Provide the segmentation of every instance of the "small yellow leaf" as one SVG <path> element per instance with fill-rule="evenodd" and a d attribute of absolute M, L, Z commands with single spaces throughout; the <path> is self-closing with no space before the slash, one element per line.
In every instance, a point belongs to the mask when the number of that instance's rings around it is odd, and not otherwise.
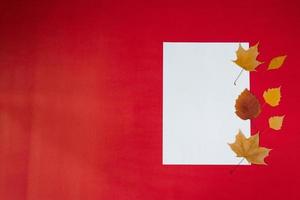
<path fill-rule="evenodd" d="M 274 117 L 270 117 L 269 120 L 269 126 L 270 128 L 275 130 L 279 130 L 281 129 L 284 117 L 285 116 L 272 116 Z"/>
<path fill-rule="evenodd" d="M 281 67 L 285 60 L 287 56 L 285 54 L 284 56 L 280 56 L 273 58 L 270 62 L 268 66 L 268 70 L 277 69 Z"/>
<path fill-rule="evenodd" d="M 247 139 L 244 135 L 240 130 L 239 132 L 236 136 L 235 142 L 229 145 L 234 152 L 236 153 L 237 157 L 242 157 L 246 159 L 249 163 L 266 165 L 265 161 L 264 160 L 269 154 L 270 149 L 264 147 L 260 147 L 259 144 L 259 135 L 258 133 L 248 138 Z"/>
<path fill-rule="evenodd" d="M 237 51 L 236 52 L 237 59 L 234 61 L 232 61 L 242 68 L 248 71 L 255 71 L 255 68 L 259 66 L 262 62 L 261 62 L 256 59 L 259 54 L 258 49 L 258 44 L 260 43 L 258 43 L 246 50 L 239 44 L 239 47 Z"/>
<path fill-rule="evenodd" d="M 268 90 L 264 91 L 263 96 L 264 99 L 266 103 L 273 107 L 278 106 L 281 98 L 281 87 L 277 87 L 279 88 L 269 88 Z"/>

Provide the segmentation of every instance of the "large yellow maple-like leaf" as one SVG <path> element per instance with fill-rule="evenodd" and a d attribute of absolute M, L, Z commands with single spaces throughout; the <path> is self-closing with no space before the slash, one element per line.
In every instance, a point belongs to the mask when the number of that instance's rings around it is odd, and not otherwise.
<path fill-rule="evenodd" d="M 237 51 L 236 52 L 237 59 L 234 61 L 232 61 L 242 68 L 248 71 L 255 71 L 255 68 L 259 66 L 262 62 L 261 62 L 257 60 L 257 56 L 259 55 L 258 48 L 258 44 L 260 43 L 258 43 L 246 50 L 239 44 L 239 47 Z"/>
<path fill-rule="evenodd" d="M 229 145 L 234 152 L 236 153 L 237 157 L 242 157 L 246 159 L 249 163 L 266 165 L 264 158 L 268 156 L 271 149 L 259 146 L 259 133 L 256 134 L 247 138 L 244 135 L 240 130 L 239 133 L 236 135 L 235 142 Z"/>
<path fill-rule="evenodd" d="M 282 126 L 283 122 L 284 116 L 272 116 L 274 117 L 270 117 L 268 121 L 269 123 L 269 127 L 272 129 L 276 130 L 280 130 Z"/>
<path fill-rule="evenodd" d="M 277 69 L 281 67 L 285 60 L 287 56 L 285 54 L 284 56 L 280 56 L 273 58 L 270 62 L 268 66 L 268 70 Z"/>
<path fill-rule="evenodd" d="M 267 104 L 269 104 L 269 105 L 274 107 L 279 105 L 281 98 L 281 87 L 277 87 L 279 88 L 269 88 L 268 90 L 264 91 L 263 96 L 264 99 Z"/>

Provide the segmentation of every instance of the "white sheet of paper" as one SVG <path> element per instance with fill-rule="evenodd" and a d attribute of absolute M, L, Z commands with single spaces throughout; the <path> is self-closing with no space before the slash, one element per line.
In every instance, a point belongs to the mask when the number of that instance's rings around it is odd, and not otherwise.
<path fill-rule="evenodd" d="M 250 136 L 250 120 L 243 121 L 236 116 L 234 107 L 236 98 L 246 88 L 250 89 L 249 72 L 244 71 L 238 81 L 235 87 L 233 83 L 241 70 L 236 64 L 232 62 L 236 57 L 235 51 L 237 50 L 239 43 L 212 43 L 190 42 L 185 43 L 181 42 L 164 42 L 163 45 L 163 164 L 172 165 L 235 165 L 242 159 L 236 157 L 234 153 L 230 148 L 228 144 L 233 142 L 240 128 L 246 136 Z M 243 48 L 248 48 L 249 43 L 242 43 Z M 242 164 L 248 164 L 245 160 Z"/>

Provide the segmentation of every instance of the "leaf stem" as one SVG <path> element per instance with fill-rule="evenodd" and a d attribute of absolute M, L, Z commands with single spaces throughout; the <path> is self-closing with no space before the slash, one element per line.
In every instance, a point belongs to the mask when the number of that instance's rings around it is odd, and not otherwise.
<path fill-rule="evenodd" d="M 242 158 L 237 165 L 233 166 L 235 167 L 230 171 L 230 174 L 233 174 L 240 165 L 245 159 L 246 158 Z"/>
<path fill-rule="evenodd" d="M 241 75 L 244 70 L 245 69 L 241 69 L 241 70 L 234 82 L 234 85 L 236 85 L 237 81 Z"/>

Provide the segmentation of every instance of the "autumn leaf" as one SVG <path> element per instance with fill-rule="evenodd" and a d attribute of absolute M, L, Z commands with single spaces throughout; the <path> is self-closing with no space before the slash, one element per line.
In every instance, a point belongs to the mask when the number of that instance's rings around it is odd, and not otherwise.
<path fill-rule="evenodd" d="M 281 87 L 277 87 L 279 88 L 269 88 L 268 90 L 264 91 L 263 96 L 264 99 L 267 104 L 269 104 L 269 105 L 274 107 L 279 105 L 281 97 Z"/>
<path fill-rule="evenodd" d="M 257 60 L 257 56 L 259 55 L 258 48 L 258 44 L 260 43 L 258 43 L 246 50 L 239 44 L 239 47 L 237 51 L 236 52 L 237 59 L 234 61 L 233 62 L 237 64 L 237 65 L 245 70 L 250 71 L 255 71 L 255 68 L 259 66 L 262 62 L 261 62 Z"/>
<path fill-rule="evenodd" d="M 254 95 L 247 89 L 245 89 L 238 97 L 236 100 L 235 107 L 237 116 L 244 120 L 251 119 L 255 118 L 260 114 L 261 110 L 260 104 L 258 100 L 255 95 Z"/>
<path fill-rule="evenodd" d="M 271 70 L 280 68 L 284 62 L 287 56 L 285 54 L 284 56 L 280 56 L 273 58 L 270 62 L 268 66 L 268 70 Z"/>
<path fill-rule="evenodd" d="M 236 153 L 237 157 L 242 157 L 246 159 L 249 163 L 266 165 L 264 158 L 268 156 L 271 149 L 259 146 L 259 135 L 258 133 L 248 138 L 247 139 L 241 131 L 239 131 L 235 138 L 235 142 L 231 144 L 229 144 L 230 148 Z"/>
<path fill-rule="evenodd" d="M 283 121 L 285 116 L 272 116 L 274 117 L 270 117 L 269 120 L 269 127 L 272 129 L 276 130 L 280 130 L 282 126 Z"/>

